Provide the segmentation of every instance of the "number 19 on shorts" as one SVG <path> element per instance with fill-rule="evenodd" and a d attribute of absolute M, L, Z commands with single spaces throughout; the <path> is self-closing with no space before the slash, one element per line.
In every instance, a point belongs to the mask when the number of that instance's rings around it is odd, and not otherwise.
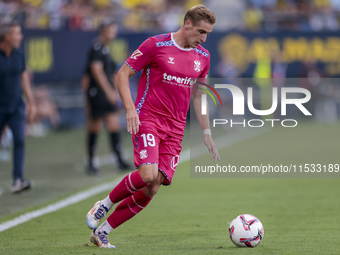
<path fill-rule="evenodd" d="M 144 147 L 148 147 L 149 146 L 154 147 L 156 145 L 154 135 L 149 133 L 150 134 L 142 134 L 141 136 L 143 139 Z"/>

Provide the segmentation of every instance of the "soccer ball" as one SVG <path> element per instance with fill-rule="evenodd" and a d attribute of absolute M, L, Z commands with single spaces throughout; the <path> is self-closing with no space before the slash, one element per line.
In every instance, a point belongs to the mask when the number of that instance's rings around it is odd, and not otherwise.
<path fill-rule="evenodd" d="M 259 219 L 252 215 L 248 214 L 243 214 L 236 217 L 231 223 L 229 229 L 229 235 L 232 242 L 236 245 L 240 247 L 256 247 L 261 241 L 264 235 L 264 231 L 263 226 Z"/>

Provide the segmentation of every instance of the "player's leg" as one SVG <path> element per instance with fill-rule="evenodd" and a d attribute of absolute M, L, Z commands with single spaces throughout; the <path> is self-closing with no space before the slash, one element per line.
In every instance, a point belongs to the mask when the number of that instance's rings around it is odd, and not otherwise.
<path fill-rule="evenodd" d="M 90 239 L 92 243 L 99 246 L 108 247 L 108 246 L 113 248 L 111 244 L 108 241 L 107 236 L 111 231 L 119 226 L 139 213 L 147 206 L 153 197 L 158 191 L 160 186 L 164 182 L 165 178 L 164 175 L 157 170 L 157 177 L 147 186 L 139 190 L 132 195 L 124 199 L 116 208 L 112 214 L 108 217 L 106 221 L 97 228 L 95 228 L 91 234 Z M 150 171 L 153 175 L 156 169 L 157 165 L 144 165 L 140 170 L 143 175 L 150 175 Z"/>
<path fill-rule="evenodd" d="M 88 213 L 86 217 L 87 224 L 89 228 L 94 229 L 99 223 L 101 219 L 105 217 L 106 213 L 112 208 L 114 204 L 119 202 L 128 197 L 136 193 L 141 189 L 149 185 L 153 181 L 157 178 L 158 174 L 158 169 L 157 164 L 148 164 L 139 167 L 139 169 L 131 173 L 124 177 L 122 181 L 112 190 L 106 198 L 100 201 L 96 202 L 92 209 Z"/>
<path fill-rule="evenodd" d="M 88 157 L 88 163 L 87 172 L 90 174 L 97 174 L 99 170 L 95 167 L 94 162 L 95 152 L 97 141 L 98 133 L 99 135 L 102 125 L 102 119 L 98 117 L 94 119 L 93 114 L 94 110 L 92 105 L 88 101 L 86 105 L 87 125 L 87 140 L 86 144 Z"/>
<path fill-rule="evenodd" d="M 96 202 L 92 209 L 87 213 L 86 219 L 88 227 L 92 229 L 96 227 L 100 221 L 112 207 L 116 203 L 136 193 L 140 189 L 149 185 L 158 175 L 158 159 L 159 139 L 155 130 L 153 130 L 151 125 L 143 125 L 140 130 L 141 132 L 132 136 L 132 138 L 134 149 L 134 157 L 135 167 L 139 169 L 131 173 L 124 177 L 122 181 L 114 188 L 106 198 L 100 201 Z M 147 133 L 149 134 L 149 138 L 153 137 L 152 143 L 149 144 L 144 142 Z"/>
<path fill-rule="evenodd" d="M 156 144 L 159 144 L 159 164 L 161 168 L 158 168 L 158 165 L 154 164 L 141 165 L 139 168 L 140 174 L 145 181 L 147 179 L 152 180 L 157 169 L 157 176 L 149 185 L 142 188 L 135 193 L 123 200 L 116 208 L 103 224 L 93 230 L 90 237 L 91 242 L 98 246 L 103 247 L 113 248 L 115 247 L 108 242 L 108 234 L 113 230 L 142 211 L 149 203 L 158 190 L 161 184 L 170 185 L 175 171 L 179 161 L 179 156 L 181 149 L 181 138 L 176 138 L 165 135 L 166 136 L 162 136 L 162 142 Z"/>
<path fill-rule="evenodd" d="M 111 148 L 114 153 L 116 154 L 118 162 L 118 166 L 120 170 L 124 170 L 132 168 L 122 159 L 122 146 L 121 142 L 120 135 L 119 113 L 115 111 L 116 112 L 110 112 L 106 115 L 105 119 L 106 123 L 106 127 L 110 135 Z"/>
<path fill-rule="evenodd" d="M 157 171 L 157 177 L 152 181 L 151 181 L 149 185 L 139 190 L 132 195 L 126 198 L 119 204 L 111 215 L 107 219 L 108 222 L 111 228 L 106 229 L 108 233 L 113 229 L 116 228 L 137 214 L 148 205 L 152 198 L 157 193 L 160 186 L 163 182 L 165 178 L 163 174 Z M 147 165 L 144 169 L 148 168 L 153 168 L 154 172 L 156 165 Z M 101 230 L 101 227 L 97 228 Z"/>
<path fill-rule="evenodd" d="M 16 111 L 12 114 L 8 120 L 8 127 L 12 130 L 13 136 L 14 145 L 13 160 L 13 178 L 14 182 L 11 188 L 13 193 L 17 193 L 23 190 L 31 188 L 32 185 L 30 181 L 24 180 L 23 175 L 24 169 L 25 147 L 25 128 L 26 124 L 25 111 L 25 106 L 22 104 L 17 107 Z"/>
<path fill-rule="evenodd" d="M 160 145 L 159 150 L 159 171 L 162 172 L 165 177 L 164 185 L 170 185 L 180 159 L 180 153 L 182 149 L 181 145 L 182 139 L 182 137 L 175 137 L 167 136 L 162 142 Z"/>

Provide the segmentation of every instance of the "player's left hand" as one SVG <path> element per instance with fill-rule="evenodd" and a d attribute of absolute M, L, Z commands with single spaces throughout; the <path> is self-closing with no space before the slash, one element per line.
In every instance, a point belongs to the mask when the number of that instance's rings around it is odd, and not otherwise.
<path fill-rule="evenodd" d="M 37 109 L 34 103 L 28 103 L 26 107 L 26 114 L 28 123 L 29 123 L 33 122 L 37 114 Z"/>
<path fill-rule="evenodd" d="M 213 159 L 215 163 L 217 159 L 218 160 L 221 160 L 216 146 L 213 140 L 211 135 L 204 135 L 204 142 L 208 149 L 210 153 L 212 153 L 211 159 Z"/>

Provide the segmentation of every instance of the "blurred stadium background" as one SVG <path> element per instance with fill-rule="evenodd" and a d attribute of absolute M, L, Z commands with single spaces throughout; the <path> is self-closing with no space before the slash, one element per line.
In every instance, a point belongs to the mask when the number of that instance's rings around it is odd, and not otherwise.
<path fill-rule="evenodd" d="M 93 39 L 97 34 L 96 29 L 102 20 L 109 17 L 115 19 L 119 24 L 119 36 L 110 46 L 111 53 L 116 63 L 120 66 L 131 53 L 143 40 L 152 35 L 176 30 L 181 26 L 184 13 L 190 7 L 197 4 L 204 4 L 217 14 L 218 21 L 204 46 L 211 52 L 211 77 L 231 79 L 240 78 L 269 78 L 304 77 L 313 78 L 300 85 L 318 92 L 316 95 L 338 97 L 340 92 L 337 86 L 323 85 L 318 78 L 333 77 L 340 77 L 340 45 L 339 30 L 340 0 L 244 0 L 236 1 L 208 0 L 189 0 L 185 1 L 171 0 L 130 0 L 126 1 L 110 0 L 8 0 L 0 2 L 0 22 L 17 19 L 24 29 L 24 40 L 21 47 L 25 51 L 27 67 L 31 74 L 38 106 L 45 109 L 41 123 L 29 127 L 33 135 L 43 135 L 46 128 L 56 129 L 81 127 L 84 123 L 84 116 L 83 112 L 84 100 L 80 82 L 84 70 L 87 51 Z M 136 90 L 137 79 L 132 82 L 133 94 Z"/>
<path fill-rule="evenodd" d="M 196 4 L 204 4 L 217 14 L 218 21 L 204 46 L 211 52 L 211 77 L 221 78 L 258 77 L 263 78 L 302 77 L 319 78 L 340 76 L 340 49 L 339 26 L 340 0 L 247 0 L 235 1 L 209 0 L 205 1 L 195 0 L 180 1 L 174 0 L 130 0 L 126 1 L 112 0 L 19 0 L 0 1 L 0 22 L 16 19 L 22 24 L 25 37 L 22 46 L 26 56 L 27 69 L 31 72 L 38 106 L 45 107 L 43 124 L 38 123 L 29 129 L 36 135 L 43 134 L 45 127 L 56 129 L 81 127 L 84 122 L 83 107 L 84 103 L 80 80 L 84 70 L 87 50 L 96 34 L 95 30 L 103 19 L 108 17 L 113 18 L 120 24 L 119 38 L 110 45 L 112 56 L 118 65 L 122 65 L 124 61 L 137 46 L 150 35 L 177 30 L 182 23 L 183 15 L 188 8 Z M 302 85 L 309 89 L 318 90 L 322 96 L 339 95 L 338 87 L 323 86 L 316 78 Z M 137 78 L 132 86 L 135 92 Z"/>
<path fill-rule="evenodd" d="M 98 153 L 101 157 L 102 167 L 101 175 L 95 178 L 86 176 L 84 167 L 85 157 L 85 116 L 84 109 L 85 101 L 81 85 L 81 78 L 85 70 L 86 55 L 92 41 L 97 35 L 96 29 L 103 19 L 112 18 L 118 22 L 119 26 L 118 38 L 110 44 L 110 52 L 117 65 L 121 66 L 129 55 L 148 37 L 156 34 L 175 31 L 181 26 L 183 17 L 187 9 L 197 4 L 204 4 L 217 14 L 217 23 L 204 46 L 211 53 L 211 65 L 210 76 L 235 84 L 242 79 L 264 78 L 273 82 L 253 82 L 254 87 L 269 86 L 283 86 L 282 78 L 302 78 L 298 84 L 312 92 L 312 99 L 307 108 L 313 113 L 312 119 L 317 122 L 337 124 L 340 112 L 340 87 L 334 78 L 340 78 L 340 0 L 185 0 L 11 0 L 0 1 L 0 23 L 15 19 L 22 25 L 24 36 L 22 46 L 26 59 L 26 66 L 31 76 L 36 102 L 42 113 L 39 122 L 28 125 L 27 154 L 25 176 L 35 181 L 36 187 L 29 192 L 14 196 L 10 194 L 11 174 L 10 150 L 6 146 L 7 141 L 3 139 L 0 148 L 0 205 L 0 221 L 19 214 L 24 209 L 40 206 L 71 193 L 116 177 L 120 174 L 116 168 L 111 166 L 111 160 L 104 157 L 109 147 L 103 134 L 99 143 Z M 125 133 L 123 140 L 127 155 L 132 162 L 130 136 Z M 327 131 L 323 126 L 317 126 L 309 138 Z M 132 94 L 136 94 L 138 76 L 131 78 Z M 332 150 L 336 150 L 336 129 L 332 128 L 334 135 Z M 121 103 L 122 112 L 121 123 L 124 131 L 125 114 Z M 189 148 L 189 140 L 185 139 L 183 149 Z M 292 111 L 290 116 L 297 116 Z"/>

